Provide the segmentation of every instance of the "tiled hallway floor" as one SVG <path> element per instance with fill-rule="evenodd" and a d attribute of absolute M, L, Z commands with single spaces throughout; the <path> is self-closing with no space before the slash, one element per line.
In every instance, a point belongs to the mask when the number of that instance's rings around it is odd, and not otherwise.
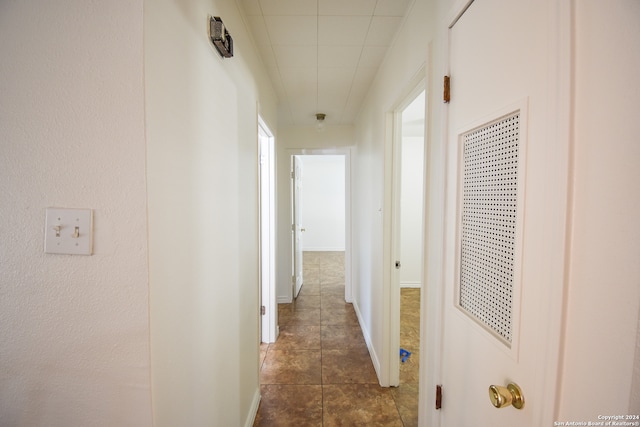
<path fill-rule="evenodd" d="M 254 426 L 416 426 L 418 403 L 418 346 L 407 341 L 419 339 L 419 290 L 409 290 L 418 293 L 418 297 L 402 295 L 401 345 L 413 353 L 401 367 L 401 386 L 396 388 L 380 388 L 353 306 L 344 302 L 344 252 L 304 252 L 304 285 L 295 303 L 279 305 L 280 336 L 275 344 L 261 346 L 261 402 Z M 418 316 L 403 308 L 407 303 L 415 308 L 417 299 Z"/>

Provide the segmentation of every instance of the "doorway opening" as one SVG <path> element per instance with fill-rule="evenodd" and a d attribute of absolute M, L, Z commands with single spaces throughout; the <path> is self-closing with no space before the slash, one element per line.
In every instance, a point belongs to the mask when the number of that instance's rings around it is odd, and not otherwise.
<path fill-rule="evenodd" d="M 344 285 L 344 302 L 351 302 L 351 278 L 350 183 L 350 150 L 336 149 L 320 149 L 318 150 L 290 150 L 291 172 L 290 198 L 291 208 L 291 302 L 295 301 L 300 293 L 305 287 L 309 288 L 320 285 L 321 278 L 314 272 L 319 255 L 340 260 L 340 277 Z M 308 264 L 305 269 L 305 258 Z"/>
<path fill-rule="evenodd" d="M 260 250 L 259 263 L 260 299 L 260 334 L 262 343 L 271 343 L 277 340 L 277 304 L 276 299 L 275 230 L 275 147 L 273 135 L 260 116 L 258 118 L 259 187 L 259 246 Z"/>
<path fill-rule="evenodd" d="M 424 207 L 426 150 L 425 138 L 426 99 L 424 73 L 424 68 L 387 118 L 389 132 L 386 159 L 387 172 L 385 179 L 386 188 L 385 203 L 390 214 L 385 223 L 385 293 L 388 304 L 388 311 L 384 321 L 388 328 L 384 345 L 385 362 L 381 374 L 381 384 L 398 388 L 397 392 L 406 397 L 406 405 L 411 408 L 411 415 L 417 422 L 419 409 L 421 344 L 421 320 L 426 291 L 423 250 L 425 240 L 424 225 L 425 211 Z"/>
<path fill-rule="evenodd" d="M 345 300 L 350 292 L 348 269 L 348 179 L 348 155 L 341 153 L 328 153 L 316 154 L 302 153 L 291 155 L 291 177 L 292 259 L 292 301 L 296 299 L 304 286 L 308 288 L 320 285 L 323 279 L 317 271 L 317 259 L 325 257 L 341 261 L 340 275 L 345 287 Z"/>
<path fill-rule="evenodd" d="M 396 315 L 400 326 L 398 331 L 399 353 L 398 383 L 401 388 L 407 389 L 414 395 L 417 403 L 419 386 L 420 336 L 421 303 L 424 290 L 424 259 L 423 255 L 424 235 L 425 153 L 425 92 L 421 85 L 418 94 L 413 93 L 408 97 L 409 103 L 401 108 L 395 119 L 399 129 L 394 142 L 395 153 L 394 168 L 399 171 L 394 174 L 396 194 L 394 210 L 395 214 L 395 223 L 392 231 L 397 260 L 393 288 L 399 295 L 399 311 Z"/>

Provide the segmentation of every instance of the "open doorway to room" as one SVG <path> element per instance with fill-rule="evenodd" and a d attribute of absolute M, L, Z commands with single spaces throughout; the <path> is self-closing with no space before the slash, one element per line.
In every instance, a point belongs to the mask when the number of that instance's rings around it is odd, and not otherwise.
<path fill-rule="evenodd" d="M 351 303 L 350 222 L 350 151 L 346 149 L 288 149 L 287 160 L 290 164 L 289 202 L 291 235 L 289 242 L 291 281 L 286 302 L 282 297 L 278 297 L 278 303 L 295 302 L 299 296 L 315 292 L 314 288 L 322 283 L 323 276 L 318 274 L 313 267 L 314 259 L 321 255 L 340 260 L 339 272 L 331 273 L 342 281 L 341 299 Z M 329 280 L 325 273 L 324 280 Z"/>
<path fill-rule="evenodd" d="M 401 356 L 400 373 L 400 384 L 414 387 L 417 394 L 419 374 L 420 329 L 421 292 L 423 285 L 423 266 L 424 170 L 425 94 L 423 90 L 401 113 L 402 125 L 400 167 L 400 254 L 401 264 L 399 280 L 400 302 L 400 347 L 410 355 Z"/>
<path fill-rule="evenodd" d="M 345 276 L 346 228 L 346 216 L 345 155 L 291 155 L 292 185 L 291 210 L 293 219 L 292 230 L 292 264 L 293 268 L 292 291 L 293 299 L 297 299 L 304 287 L 303 294 L 314 295 L 321 285 L 325 287 L 332 284 L 342 287 L 342 291 L 335 290 L 344 295 Z"/>
<path fill-rule="evenodd" d="M 424 229 L 425 155 L 425 96 L 424 83 L 416 85 L 409 93 L 392 114 L 392 147 L 390 164 L 392 172 L 390 179 L 392 213 L 391 217 L 390 256 L 391 273 L 389 277 L 390 312 L 389 325 L 390 336 L 389 385 L 399 387 L 391 391 L 402 398 L 402 405 L 406 410 L 405 418 L 418 422 L 419 371 L 420 351 L 420 332 L 424 269 L 423 264 Z"/>

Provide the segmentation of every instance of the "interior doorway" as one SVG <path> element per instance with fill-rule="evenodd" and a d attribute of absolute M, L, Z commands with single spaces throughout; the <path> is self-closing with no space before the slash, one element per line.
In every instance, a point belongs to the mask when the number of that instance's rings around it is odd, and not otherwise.
<path fill-rule="evenodd" d="M 291 165 L 292 175 L 291 190 L 292 198 L 291 209 L 293 221 L 292 226 L 292 289 L 293 299 L 297 298 L 303 285 L 311 286 L 318 285 L 319 278 L 312 274 L 304 261 L 319 253 L 333 253 L 345 255 L 346 249 L 346 207 L 347 203 L 346 192 L 346 156 L 342 154 L 301 154 L 291 156 Z"/>
<path fill-rule="evenodd" d="M 399 339 L 400 345 L 399 386 L 414 394 L 416 401 L 418 396 L 420 372 L 420 332 L 421 302 L 424 285 L 423 249 L 424 243 L 424 194 L 425 170 L 424 166 L 425 152 L 425 93 L 423 89 L 416 97 L 413 93 L 413 100 L 400 112 L 401 134 L 398 140 L 400 153 L 399 158 L 400 177 L 399 206 L 399 230 L 395 230 L 394 234 L 399 236 L 399 252 L 397 259 L 401 261 L 399 271 L 397 288 L 400 294 L 400 321 Z"/>
<path fill-rule="evenodd" d="M 389 155 L 389 164 L 391 173 L 388 177 L 389 182 L 391 215 L 388 260 L 389 269 L 388 282 L 389 302 L 390 306 L 388 351 L 390 355 L 386 380 L 390 386 L 399 386 L 413 390 L 417 403 L 419 386 L 420 332 L 423 296 L 425 292 L 423 257 L 424 235 L 425 153 L 425 131 L 426 103 L 424 82 L 420 82 L 413 87 L 390 115 L 390 126 L 393 130 Z"/>
<path fill-rule="evenodd" d="M 350 223 L 351 219 L 350 198 L 350 151 L 346 149 L 288 149 L 291 168 L 290 198 L 291 237 L 290 242 L 291 264 L 291 301 L 293 301 L 305 284 L 304 271 L 304 252 L 344 252 L 344 300 L 351 303 L 351 252 Z M 296 179 L 296 169 L 300 175 Z"/>
<path fill-rule="evenodd" d="M 277 319 L 275 245 L 275 208 L 276 204 L 275 195 L 275 146 L 273 134 L 259 116 L 258 121 L 259 184 L 259 242 L 260 252 L 259 261 L 260 301 L 260 330 L 261 342 L 266 343 L 276 342 L 277 337 Z"/>

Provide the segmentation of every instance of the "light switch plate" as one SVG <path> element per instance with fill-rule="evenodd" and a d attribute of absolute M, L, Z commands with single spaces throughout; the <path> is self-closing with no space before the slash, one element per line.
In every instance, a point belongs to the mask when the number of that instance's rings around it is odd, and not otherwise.
<path fill-rule="evenodd" d="M 45 222 L 45 236 L 44 249 L 45 253 L 56 254 L 88 255 L 92 255 L 93 213 L 91 209 L 76 209 L 54 208 L 47 208 Z"/>

